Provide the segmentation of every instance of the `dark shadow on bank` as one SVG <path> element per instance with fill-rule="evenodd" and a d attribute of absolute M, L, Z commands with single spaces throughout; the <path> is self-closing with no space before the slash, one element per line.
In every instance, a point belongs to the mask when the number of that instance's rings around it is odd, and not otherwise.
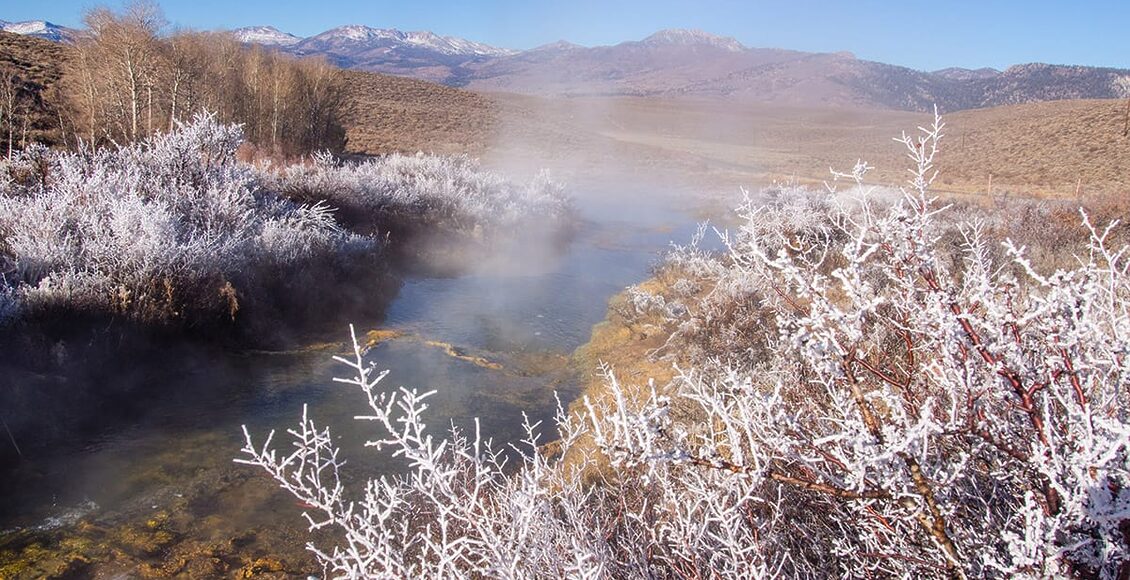
<path fill-rule="evenodd" d="M 534 248 L 553 255 L 563 253 L 571 240 L 571 226 L 553 230 L 549 240 L 463 234 L 421 234 L 436 231 L 433 224 L 410 224 L 388 232 L 388 242 L 376 253 L 310 263 L 283 271 L 250 275 L 236 297 L 239 309 L 205 318 L 161 324 L 143 324 L 123 317 L 55 310 L 0 330 L 0 497 L 7 497 L 5 471 L 44 456 L 78 451 L 101 438 L 158 417 L 174 423 L 180 416 L 198 424 L 199 416 L 251 394 L 259 387 L 265 366 L 279 364 L 279 357 L 263 356 L 273 353 L 303 353 L 326 359 L 346 347 L 341 342 L 350 323 L 377 328 L 407 277 L 453 277 L 472 272 L 502 253 L 513 253 L 515 248 Z"/>
<path fill-rule="evenodd" d="M 257 278 L 255 286 L 238 294 L 238 311 L 217 316 L 149 325 L 118 316 L 59 310 L 45 312 L 0 331 L 0 496 L 5 496 L 3 470 L 48 453 L 74 451 L 112 430 L 127 428 L 156 413 L 196 415 L 210 411 L 210 406 L 254 388 L 255 363 L 244 354 L 248 352 L 300 349 L 331 337 L 340 341 L 341 329 L 356 320 L 379 322 L 401 286 L 401 277 L 382 262 L 358 259 L 349 264 L 308 264 L 304 267 Z"/>

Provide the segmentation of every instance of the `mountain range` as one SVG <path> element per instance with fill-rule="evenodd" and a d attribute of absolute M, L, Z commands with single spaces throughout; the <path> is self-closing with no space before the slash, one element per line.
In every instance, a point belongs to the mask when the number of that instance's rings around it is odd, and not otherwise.
<path fill-rule="evenodd" d="M 56 42 L 73 42 L 79 34 L 78 30 L 58 25 L 42 20 L 11 22 L 0 20 L 0 30 L 20 35 L 37 37 Z"/>
<path fill-rule="evenodd" d="M 464 85 L 467 72 L 476 66 L 498 59 L 516 55 L 518 51 L 500 48 L 456 37 L 442 36 L 426 31 L 406 32 L 394 29 L 373 28 L 359 25 L 346 25 L 306 38 L 301 38 L 267 26 L 246 27 L 232 31 L 236 38 L 245 43 L 267 46 L 298 56 L 323 56 L 340 67 L 413 77 L 455 86 Z"/>
<path fill-rule="evenodd" d="M 643 39 L 609 46 L 586 47 L 562 41 L 523 51 L 510 50 L 428 32 L 405 32 L 354 25 L 332 29 L 308 38 L 300 38 L 269 27 L 241 28 L 232 32 L 244 42 L 266 45 L 299 56 L 320 55 L 343 67 L 413 77 L 476 90 L 571 96 L 611 95 L 717 97 L 762 102 L 863 106 L 905 110 L 927 110 L 936 104 L 945 111 L 1065 99 L 1130 97 L 1130 70 L 1035 63 L 1012 66 L 1005 70 L 949 68 L 930 72 L 856 58 L 852 53 L 813 53 L 773 48 L 748 48 L 735 39 L 696 30 L 665 29 Z"/>
<path fill-rule="evenodd" d="M 520 51 L 428 32 L 346 25 L 304 38 L 267 26 L 242 27 L 230 32 L 241 41 L 300 56 L 322 56 L 341 67 L 411 77 L 474 90 L 561 96 L 621 95 L 718 98 L 786 104 L 856 106 L 919 111 L 938 105 L 943 112 L 1050 100 L 1130 98 L 1130 70 L 1083 66 L 1034 63 L 1015 65 L 1005 70 L 950 68 L 929 72 L 861 59 L 848 52 L 815 53 L 773 48 L 748 48 L 735 39 L 696 30 L 662 30 L 643 39 L 606 46 L 586 47 L 563 41 Z M 0 23 L 4 30 L 64 42 L 73 41 L 80 32 L 43 21 Z"/>

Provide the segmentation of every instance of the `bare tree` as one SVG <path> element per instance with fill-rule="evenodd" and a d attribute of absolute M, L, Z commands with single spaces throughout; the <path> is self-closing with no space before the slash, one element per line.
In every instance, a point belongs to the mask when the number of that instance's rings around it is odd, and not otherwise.
<path fill-rule="evenodd" d="M 120 12 L 96 7 L 85 18 L 92 34 L 78 41 L 65 68 L 63 87 L 67 94 L 76 133 L 81 132 L 90 143 L 136 141 L 159 131 L 171 131 L 181 119 L 203 112 L 215 113 L 220 121 L 242 123 L 251 143 L 286 155 L 340 147 L 343 133 L 340 126 L 341 89 L 338 69 L 321 60 L 299 60 L 260 48 L 247 48 L 229 34 L 180 31 L 163 38 L 159 33 L 165 25 L 159 10 L 152 2 L 133 2 Z"/>
<path fill-rule="evenodd" d="M 13 154 L 14 146 L 15 119 L 20 80 L 15 70 L 5 66 L 0 72 L 0 123 L 6 127 L 7 139 L 7 156 L 10 160 Z"/>
<path fill-rule="evenodd" d="M 91 140 L 100 121 L 118 126 L 117 136 L 135 140 L 152 131 L 153 107 L 153 91 L 158 79 L 160 52 L 158 32 L 164 24 L 158 6 L 146 0 L 129 3 L 121 14 L 115 13 L 105 8 L 96 8 L 88 12 L 84 20 L 91 33 L 90 37 L 80 40 L 77 49 L 80 86 L 84 86 Z M 114 110 L 113 119 L 99 118 L 99 98 L 109 99 Z M 141 126 L 144 118 L 145 130 Z"/>

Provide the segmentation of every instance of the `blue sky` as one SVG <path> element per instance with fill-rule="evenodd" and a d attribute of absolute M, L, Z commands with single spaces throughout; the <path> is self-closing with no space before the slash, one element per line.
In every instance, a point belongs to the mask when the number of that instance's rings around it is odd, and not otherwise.
<path fill-rule="evenodd" d="M 495 0 L 480 2 L 449 0 L 164 0 L 159 3 L 171 24 L 198 29 L 213 29 L 265 24 L 305 37 L 342 24 L 358 24 L 414 30 L 424 29 L 510 48 L 527 48 L 562 39 L 585 45 L 609 44 L 640 38 L 662 28 L 696 28 L 736 38 L 748 46 L 785 48 L 812 51 L 853 51 L 858 57 L 928 70 L 951 66 L 1002 68 L 1024 62 L 1130 67 L 1130 1 L 979 0 L 824 1 L 648 0 L 578 0 L 563 2 L 536 0 Z M 96 4 L 121 7 L 121 0 L 0 0 L 0 20 L 46 19 L 62 25 L 80 26 L 82 12 Z"/>

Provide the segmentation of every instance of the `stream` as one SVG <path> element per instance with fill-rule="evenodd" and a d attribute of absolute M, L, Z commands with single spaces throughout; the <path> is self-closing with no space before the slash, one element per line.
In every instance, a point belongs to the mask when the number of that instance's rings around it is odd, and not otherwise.
<path fill-rule="evenodd" d="M 331 336 L 316 336 L 294 350 L 230 352 L 198 345 L 133 361 L 124 352 L 113 373 L 70 378 L 55 386 L 62 397 L 79 382 L 92 391 L 119 380 L 145 385 L 146 397 L 103 401 L 92 411 L 100 427 L 84 440 L 39 445 L 25 434 L 20 459 L 0 473 L 0 578 L 71 577 L 251 576 L 304 577 L 322 572 L 304 546 L 309 539 L 299 505 L 256 469 L 232 463 L 243 444 L 241 426 L 245 424 L 259 443 L 274 428 L 277 448 L 289 446 L 284 430 L 297 424 L 305 404 L 316 423 L 331 426 L 347 459 L 346 484 L 395 470 L 397 464 L 361 445 L 376 432 L 351 418 L 364 408 L 360 391 L 331 381 L 349 371 L 331 356 L 350 352 L 348 327 Z M 566 404 L 577 392 L 576 370 L 569 365 L 572 352 L 588 340 L 590 328 L 604 317 L 608 299 L 628 285 L 643 280 L 668 243 L 689 241 L 697 222 L 677 196 L 620 190 L 588 191 L 575 197 L 581 227 L 563 248 L 514 243 L 453 277 L 407 279 L 380 319 L 353 319 L 360 341 L 373 341 L 366 358 L 390 373 L 381 385 L 435 390 L 427 417 L 435 431 L 480 419 L 483 434 L 503 443 L 520 437 L 523 412 L 543 424 L 543 440 L 551 440 L 556 391 Z M 41 420 L 44 434 L 69 417 L 45 413 Z M 0 432 L 0 445 L 16 444 Z"/>

